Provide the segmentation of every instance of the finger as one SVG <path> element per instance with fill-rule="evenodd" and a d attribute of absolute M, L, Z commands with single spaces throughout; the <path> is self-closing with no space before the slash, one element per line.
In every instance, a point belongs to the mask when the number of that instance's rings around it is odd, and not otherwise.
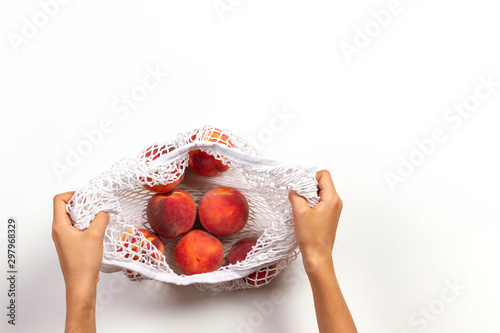
<path fill-rule="evenodd" d="M 104 235 L 105 230 L 109 220 L 109 214 L 103 211 L 99 211 L 96 215 L 89 228 L 87 229 L 92 230 L 94 230 L 100 234 L 100 235 Z"/>
<path fill-rule="evenodd" d="M 306 199 L 298 194 L 294 191 L 290 191 L 289 195 L 289 199 L 294 209 L 299 208 L 305 206 L 309 207 L 309 206 Z"/>
<path fill-rule="evenodd" d="M 70 191 L 72 192 L 68 192 L 56 195 L 53 200 L 53 225 L 60 225 L 58 224 L 67 225 L 72 225 L 70 218 L 66 211 L 66 206 L 72 197 L 75 191 Z"/>
<path fill-rule="evenodd" d="M 322 170 L 317 172 L 316 178 L 318 182 L 320 201 L 329 201 L 333 200 L 338 197 L 338 193 L 337 193 L 332 179 L 328 170 Z"/>

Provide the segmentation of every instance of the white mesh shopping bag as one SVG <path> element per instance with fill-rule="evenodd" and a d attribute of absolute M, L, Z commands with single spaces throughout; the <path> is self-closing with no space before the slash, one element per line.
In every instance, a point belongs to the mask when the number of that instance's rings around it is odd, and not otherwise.
<path fill-rule="evenodd" d="M 180 285 L 194 284 L 201 289 L 210 289 L 215 291 L 240 289 L 265 285 L 296 258 L 298 250 L 294 235 L 292 211 L 287 195 L 291 189 L 305 197 L 312 207 L 319 201 L 314 169 L 305 169 L 296 165 L 263 157 L 242 139 L 229 131 L 207 126 L 188 132 L 178 134 L 176 138 L 170 141 L 152 144 L 142 151 L 134 158 L 123 158 L 106 171 L 77 190 L 66 208 L 76 228 L 85 230 L 99 211 L 106 211 L 110 218 L 105 234 L 102 272 L 123 271 L 130 279 L 137 280 L 145 278 Z M 249 217 L 246 226 L 235 234 L 218 237 L 223 245 L 225 257 L 233 244 L 246 237 L 255 237 L 259 240 L 244 260 L 231 265 L 224 265 L 215 271 L 201 274 L 185 275 L 176 264 L 174 253 L 176 243 L 181 236 L 174 239 L 161 239 L 162 245 L 155 244 L 141 230 L 153 231 L 146 218 L 146 209 L 149 199 L 156 194 L 151 188 L 168 185 L 173 183 L 180 183 L 176 188 L 188 192 L 197 204 L 208 190 L 221 186 L 235 188 L 246 197 L 249 207 Z M 222 161 L 223 165 L 229 166 L 228 170 L 215 176 L 204 176 L 192 172 L 188 166 L 189 152 L 198 149 Z"/>

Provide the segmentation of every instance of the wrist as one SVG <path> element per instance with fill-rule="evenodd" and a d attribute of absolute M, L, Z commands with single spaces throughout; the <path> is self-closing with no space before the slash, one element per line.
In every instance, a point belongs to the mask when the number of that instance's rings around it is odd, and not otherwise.
<path fill-rule="evenodd" d="M 92 284 L 67 285 L 66 290 L 66 317 L 65 332 L 95 332 L 95 320 L 96 288 L 96 283 Z"/>
<path fill-rule="evenodd" d="M 321 253 L 315 252 L 304 252 L 302 256 L 304 268 L 306 272 L 309 277 L 314 277 L 318 275 L 321 275 L 333 273 L 333 258 L 330 252 Z"/>
<path fill-rule="evenodd" d="M 84 283 L 74 283 L 66 285 L 66 299 L 68 307 L 74 308 L 78 308 L 80 310 L 93 310 L 95 307 L 96 296 L 97 290 L 97 282 L 86 282 Z"/>

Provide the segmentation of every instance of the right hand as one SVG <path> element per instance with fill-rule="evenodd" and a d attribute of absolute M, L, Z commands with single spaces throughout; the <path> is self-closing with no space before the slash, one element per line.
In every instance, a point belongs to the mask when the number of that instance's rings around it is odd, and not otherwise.
<path fill-rule="evenodd" d="M 294 191 L 290 191 L 289 198 L 292 204 L 294 223 L 294 229 L 296 240 L 303 257 L 304 266 L 307 274 L 314 272 L 317 268 L 326 263 L 332 265 L 332 253 L 338 224 L 343 205 L 342 201 L 336 191 L 330 173 L 326 170 L 317 171 L 316 178 L 318 182 L 320 201 L 316 206 L 310 207 L 305 199 Z"/>
<path fill-rule="evenodd" d="M 59 259 L 61 268 L 67 289 L 78 289 L 84 286 L 96 286 L 99 276 L 99 271 L 102 264 L 103 242 L 105 231 L 109 218 L 108 214 L 104 212 L 99 212 L 95 217 L 89 228 L 84 231 L 80 230 L 73 226 L 70 218 L 66 211 L 66 206 L 75 192 L 67 192 L 54 196 L 54 209 L 52 229 L 52 236 Z"/>

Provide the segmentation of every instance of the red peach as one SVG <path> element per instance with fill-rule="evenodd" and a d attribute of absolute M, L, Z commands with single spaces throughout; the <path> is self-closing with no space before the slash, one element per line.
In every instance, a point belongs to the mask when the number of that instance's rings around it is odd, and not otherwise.
<path fill-rule="evenodd" d="M 248 237 L 240 240 L 233 245 L 227 255 L 226 260 L 226 265 L 233 264 L 245 260 L 248 254 L 253 248 L 256 244 L 258 239 L 254 237 Z M 259 286 L 264 284 L 276 276 L 277 270 L 276 264 L 272 264 L 248 275 L 248 276 L 244 278 L 244 283 L 254 286 Z"/>
<path fill-rule="evenodd" d="M 151 191 L 158 193 L 166 193 L 171 191 L 175 188 L 183 181 L 184 177 L 184 172 L 183 174 L 179 176 L 178 180 L 168 184 L 159 184 L 152 186 L 148 185 L 144 185 L 145 188 Z M 151 181 L 151 177 L 147 177 L 147 181 Z"/>
<path fill-rule="evenodd" d="M 224 254 L 223 246 L 219 239 L 205 231 L 199 230 L 193 230 L 188 233 L 179 239 L 175 248 L 175 260 L 180 269 L 187 275 L 199 274 L 214 271 L 221 267 L 223 262 Z"/>
<path fill-rule="evenodd" d="M 148 230 L 140 228 L 137 228 L 137 232 L 133 233 L 131 229 L 127 230 L 123 235 L 122 233 L 121 242 L 122 246 L 118 246 L 117 252 L 124 251 L 124 248 L 128 248 L 130 246 L 131 250 L 137 253 L 137 255 L 133 255 L 133 260 L 139 260 L 140 256 L 144 256 L 150 251 L 156 249 L 163 254 L 164 252 L 164 246 L 160 238 L 154 233 Z M 142 276 L 138 273 L 128 270 L 124 270 L 125 275 L 130 279 L 142 279 Z M 153 259 L 157 260 L 156 265 L 162 260 L 161 255 L 154 251 L 151 255 Z M 139 241 L 141 238 L 141 232 L 144 236 L 150 243 L 143 240 L 139 245 Z M 132 256 L 129 252 L 124 255 L 125 258 L 129 258 Z"/>
<path fill-rule="evenodd" d="M 250 274 L 242 280 L 247 284 L 253 286 L 260 286 L 266 284 L 277 275 L 277 267 L 276 263 L 271 265 L 263 268 L 255 272 Z"/>
<path fill-rule="evenodd" d="M 167 184 L 158 184 L 153 186 L 149 185 L 144 185 L 145 188 L 154 192 L 159 193 L 166 193 L 172 191 L 176 187 L 183 181 L 184 177 L 184 172 L 178 171 L 180 170 L 176 170 L 171 173 L 176 176 L 177 180 L 171 183 Z M 145 154 L 140 157 L 152 161 L 156 159 L 161 156 L 169 153 L 175 149 L 174 147 L 167 147 L 165 145 L 161 146 L 152 146 L 147 148 Z M 145 179 L 150 182 L 153 180 L 150 176 Z M 159 174 L 156 171 L 155 174 Z M 141 177 L 142 181 L 144 178 Z"/>
<path fill-rule="evenodd" d="M 204 152 L 198 149 L 196 149 L 189 152 L 189 167 L 196 173 L 200 175 L 207 176 L 214 176 L 220 173 L 222 173 L 228 170 L 229 166 L 224 164 L 221 160 L 216 159 L 215 157 Z M 201 140 L 211 142 L 218 142 L 223 144 L 231 148 L 233 145 L 229 138 L 218 129 L 214 128 L 215 129 L 205 129 L 201 137 Z M 190 139 L 194 140 L 195 136 Z"/>
<path fill-rule="evenodd" d="M 256 245 L 258 238 L 254 237 L 248 237 L 239 240 L 232 246 L 227 255 L 226 260 L 226 265 L 235 264 L 246 259 L 247 255 L 253 248 Z"/>
<path fill-rule="evenodd" d="M 215 235 L 222 236 L 233 234 L 241 230 L 246 225 L 249 214 L 249 206 L 247 201 L 243 195 L 234 188 L 226 187 L 218 187 L 211 190 L 204 194 L 199 204 L 198 211 L 200 222 L 207 231 Z"/>
<path fill-rule="evenodd" d="M 154 231 L 164 238 L 173 239 L 180 235 L 188 232 L 193 227 L 196 216 L 196 205 L 190 194 L 180 189 L 175 189 L 165 194 L 161 193 L 155 195 L 149 200 L 146 211 L 147 215 L 147 219 Z"/>

